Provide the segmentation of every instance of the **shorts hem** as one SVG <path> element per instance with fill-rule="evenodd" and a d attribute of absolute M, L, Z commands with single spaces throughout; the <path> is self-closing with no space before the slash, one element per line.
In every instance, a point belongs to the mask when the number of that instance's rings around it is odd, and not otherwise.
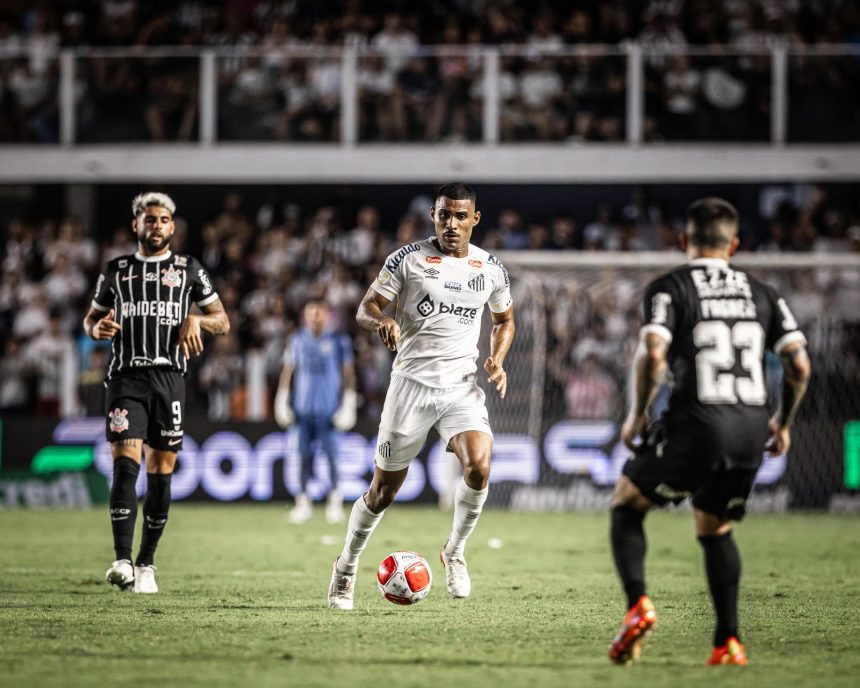
<path fill-rule="evenodd" d="M 472 431 L 481 432 L 489 436 L 491 440 L 494 440 L 494 436 L 492 430 L 482 425 L 475 425 L 477 424 L 459 427 L 455 430 L 446 436 L 440 431 L 440 437 L 443 443 L 445 451 L 450 452 L 449 445 L 451 439 L 455 436 L 462 433 Z"/>

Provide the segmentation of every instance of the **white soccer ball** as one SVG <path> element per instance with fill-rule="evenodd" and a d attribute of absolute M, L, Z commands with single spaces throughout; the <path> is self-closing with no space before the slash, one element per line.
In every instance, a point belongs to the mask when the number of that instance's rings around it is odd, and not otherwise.
<path fill-rule="evenodd" d="M 396 604 L 405 605 L 415 604 L 424 598 L 429 593 L 432 582 L 432 573 L 428 562 L 422 557 L 414 552 L 404 551 L 396 551 L 386 557 L 379 566 L 377 573 L 377 585 L 382 595 L 388 600 Z"/>

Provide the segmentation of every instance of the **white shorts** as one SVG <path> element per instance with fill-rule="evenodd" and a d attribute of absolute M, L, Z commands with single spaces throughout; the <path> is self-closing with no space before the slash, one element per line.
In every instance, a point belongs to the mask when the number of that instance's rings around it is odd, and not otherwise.
<path fill-rule="evenodd" d="M 433 388 L 399 375 L 392 375 L 381 417 L 375 459 L 376 465 L 382 470 L 395 471 L 407 468 L 424 443 L 431 428 L 435 426 L 446 448 L 452 437 L 465 431 L 480 431 L 492 437 L 485 401 L 485 394 L 474 381 L 447 388 Z"/>

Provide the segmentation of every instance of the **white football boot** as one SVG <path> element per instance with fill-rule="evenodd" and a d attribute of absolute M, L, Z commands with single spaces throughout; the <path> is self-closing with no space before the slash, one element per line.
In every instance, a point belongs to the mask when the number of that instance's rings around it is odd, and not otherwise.
<path fill-rule="evenodd" d="M 327 522 L 331 524 L 336 524 L 342 522 L 344 518 L 343 501 L 342 497 L 338 490 L 333 490 L 328 494 L 325 515 Z"/>
<path fill-rule="evenodd" d="M 288 517 L 288 521 L 293 524 L 301 524 L 306 522 L 312 518 L 312 506 L 308 497 L 303 493 L 298 493 L 295 498 L 295 505 L 290 511 Z"/>
<path fill-rule="evenodd" d="M 134 577 L 134 593 L 157 593 L 158 589 L 155 578 L 156 567 L 153 565 L 134 566 L 135 579 Z"/>
<path fill-rule="evenodd" d="M 135 581 L 135 572 L 130 560 L 127 559 L 115 560 L 107 571 L 105 577 L 107 582 L 118 587 L 121 590 L 129 590 Z"/>
<path fill-rule="evenodd" d="M 455 598 L 465 598 L 469 596 L 471 591 L 471 582 L 466 563 L 462 556 L 453 556 L 448 554 L 444 545 L 440 552 L 440 559 L 444 566 L 446 577 L 446 586 L 449 593 Z"/>
<path fill-rule="evenodd" d="M 341 572 L 337 567 L 338 556 L 332 567 L 332 575 L 328 592 L 328 597 L 329 607 L 333 609 L 348 610 L 353 610 L 354 594 L 354 589 L 356 577 L 356 573 L 349 574 Z"/>

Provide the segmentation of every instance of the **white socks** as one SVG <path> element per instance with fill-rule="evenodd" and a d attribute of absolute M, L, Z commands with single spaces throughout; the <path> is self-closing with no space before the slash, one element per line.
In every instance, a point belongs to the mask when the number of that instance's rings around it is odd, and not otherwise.
<path fill-rule="evenodd" d="M 464 547 L 467 539 L 474 529 L 488 495 L 488 487 L 481 490 L 475 490 L 466 485 L 465 481 L 461 481 L 457 486 L 454 497 L 454 518 L 452 531 L 445 549 L 448 555 L 462 558 Z"/>
<path fill-rule="evenodd" d="M 355 501 L 350 514 L 344 546 L 337 564 L 338 569 L 343 573 L 351 574 L 356 571 L 359 558 L 365 547 L 370 536 L 384 514 L 384 510 L 378 514 L 373 513 L 367 506 L 362 495 Z"/>

